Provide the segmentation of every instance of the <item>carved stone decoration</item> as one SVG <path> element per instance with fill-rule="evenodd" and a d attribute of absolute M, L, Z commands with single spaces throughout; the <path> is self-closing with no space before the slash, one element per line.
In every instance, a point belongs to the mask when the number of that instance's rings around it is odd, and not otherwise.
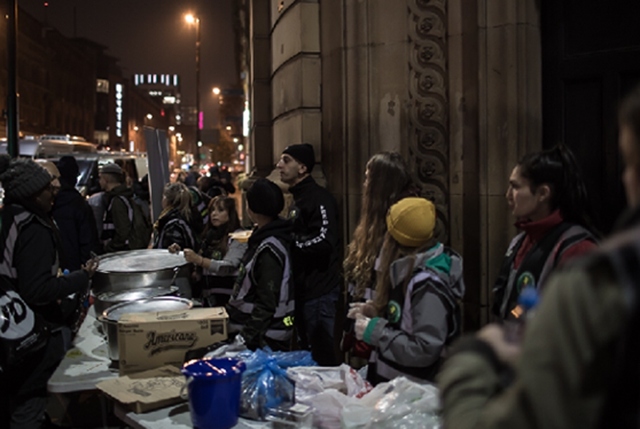
<path fill-rule="evenodd" d="M 449 110 L 447 67 L 446 26 L 446 0 L 407 0 L 408 8 L 410 52 L 409 63 L 409 121 L 410 133 L 409 148 L 410 164 L 423 190 L 423 195 L 433 201 L 436 206 L 438 214 L 438 223 L 436 231 L 440 240 L 447 242 L 449 233 L 449 163 L 448 114 Z"/>

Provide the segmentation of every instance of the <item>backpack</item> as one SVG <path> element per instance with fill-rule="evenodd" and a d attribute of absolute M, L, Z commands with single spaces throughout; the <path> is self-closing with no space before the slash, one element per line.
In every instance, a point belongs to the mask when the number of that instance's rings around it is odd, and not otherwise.
<path fill-rule="evenodd" d="M 144 212 L 140 204 L 121 195 L 119 197 L 126 206 L 130 214 L 129 218 L 132 224 L 130 236 L 128 240 L 128 245 L 131 250 L 140 249 L 146 249 L 149 245 L 153 230 L 153 226 L 148 216 Z"/>

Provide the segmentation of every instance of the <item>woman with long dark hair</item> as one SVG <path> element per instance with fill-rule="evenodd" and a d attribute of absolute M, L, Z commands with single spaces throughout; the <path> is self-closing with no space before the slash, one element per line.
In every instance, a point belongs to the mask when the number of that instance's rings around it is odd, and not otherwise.
<path fill-rule="evenodd" d="M 196 296 L 201 296 L 206 306 L 222 306 L 227 303 L 231 295 L 240 264 L 247 248 L 246 240 L 232 238 L 232 234 L 242 232 L 234 198 L 220 195 L 211 200 L 208 207 L 209 218 L 199 244 L 199 252 L 189 248 L 184 249 L 184 256 L 187 261 L 197 266 L 196 277 L 197 285 L 195 289 Z M 169 251 L 180 251 L 179 246 L 172 245 Z"/>
<path fill-rule="evenodd" d="M 512 240 L 507 250 L 500 273 L 494 287 L 493 314 L 501 319 L 505 319 L 511 310 L 515 307 L 519 293 L 526 286 L 536 287 L 540 291 L 544 286 L 545 281 L 553 269 L 569 259 L 588 252 L 597 246 L 597 241 L 585 185 L 580 175 L 578 166 L 571 151 L 565 145 L 558 145 L 551 149 L 525 156 L 512 171 L 506 196 L 509 205 L 516 220 L 516 227 L 522 231 Z"/>

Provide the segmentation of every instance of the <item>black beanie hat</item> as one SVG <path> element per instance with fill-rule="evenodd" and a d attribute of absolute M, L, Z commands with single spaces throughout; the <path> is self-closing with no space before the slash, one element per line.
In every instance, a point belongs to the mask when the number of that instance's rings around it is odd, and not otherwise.
<path fill-rule="evenodd" d="M 22 200 L 26 199 L 42 190 L 52 182 L 52 177 L 46 169 L 42 167 L 31 159 L 13 159 L 8 155 L 0 155 L 0 180 L 6 196 L 12 199 L 18 200 Z"/>
<path fill-rule="evenodd" d="M 313 145 L 306 143 L 299 144 L 291 145 L 285 148 L 282 154 L 288 154 L 299 162 L 303 164 L 307 167 L 307 172 L 310 174 L 315 164 L 315 157 Z"/>
<path fill-rule="evenodd" d="M 260 214 L 274 218 L 278 217 L 279 213 L 284 209 L 284 199 L 282 191 L 275 183 L 267 179 L 261 178 L 254 182 L 247 192 L 246 197 L 249 208 L 256 214 Z"/>
<path fill-rule="evenodd" d="M 57 164 L 58 169 L 60 173 L 60 180 L 66 183 L 76 184 L 79 171 L 79 167 L 75 157 L 68 155 L 61 157 Z"/>

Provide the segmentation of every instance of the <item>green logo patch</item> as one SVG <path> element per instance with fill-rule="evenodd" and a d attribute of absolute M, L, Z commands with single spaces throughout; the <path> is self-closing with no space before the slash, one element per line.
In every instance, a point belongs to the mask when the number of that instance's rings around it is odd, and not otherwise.
<path fill-rule="evenodd" d="M 388 319 L 390 323 L 397 323 L 400 319 L 402 311 L 401 308 L 400 304 L 396 301 L 394 300 L 390 300 L 388 304 Z"/>

